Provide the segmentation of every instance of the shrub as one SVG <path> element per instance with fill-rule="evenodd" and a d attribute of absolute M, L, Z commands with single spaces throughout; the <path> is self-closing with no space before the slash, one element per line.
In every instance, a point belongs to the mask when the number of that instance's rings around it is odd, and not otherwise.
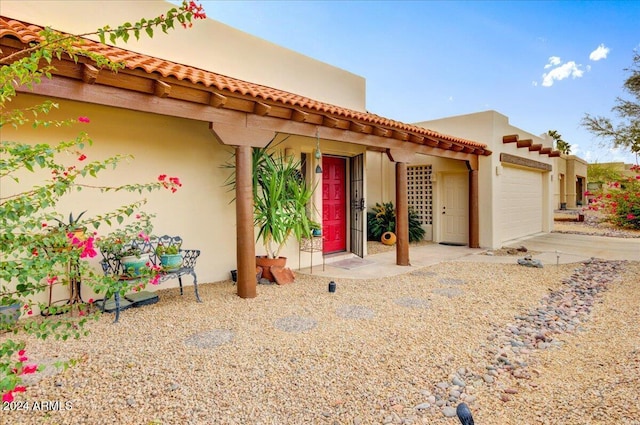
<path fill-rule="evenodd" d="M 380 241 L 382 234 L 386 232 L 395 232 L 396 224 L 396 219 L 394 206 L 392 202 L 389 202 L 381 204 L 377 203 L 373 209 L 367 213 L 367 239 L 370 240 Z M 425 232 L 421 225 L 417 215 L 410 207 L 408 216 L 409 222 L 409 241 L 414 242 L 421 241 L 424 237 Z"/>
<path fill-rule="evenodd" d="M 602 211 L 606 216 L 606 220 L 618 227 L 634 229 L 640 229 L 640 166 L 636 165 L 630 168 L 638 174 L 623 180 L 610 183 L 603 189 L 593 194 L 586 192 L 585 195 L 595 195 L 594 201 L 589 206 L 589 210 Z"/>

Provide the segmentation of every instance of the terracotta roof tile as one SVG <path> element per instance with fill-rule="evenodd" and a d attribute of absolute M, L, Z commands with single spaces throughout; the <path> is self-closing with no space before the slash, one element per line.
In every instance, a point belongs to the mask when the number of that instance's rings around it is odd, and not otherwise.
<path fill-rule="evenodd" d="M 90 40 L 84 38 L 84 43 L 78 47 L 100 54 L 115 62 L 123 62 L 128 69 L 140 69 L 149 74 L 157 73 L 165 77 L 173 77 L 182 81 L 186 81 L 226 91 L 295 107 L 303 108 L 344 118 L 356 120 L 365 124 L 373 124 L 389 128 L 444 140 L 472 147 L 485 148 L 485 144 L 439 133 L 428 129 L 382 117 L 376 114 L 361 112 L 322 102 L 281 90 L 241 80 L 189 66 L 107 45 Z M 40 40 L 41 27 L 0 16 L 0 38 L 7 37 L 14 37 L 22 42 L 27 43 Z"/>

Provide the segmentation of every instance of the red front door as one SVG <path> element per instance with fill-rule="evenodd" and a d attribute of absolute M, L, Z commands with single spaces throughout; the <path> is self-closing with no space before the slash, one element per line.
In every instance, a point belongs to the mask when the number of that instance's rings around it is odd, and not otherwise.
<path fill-rule="evenodd" d="M 324 253 L 330 253 L 346 250 L 346 160 L 343 158 L 329 157 L 323 156 L 322 161 L 323 176 L 322 174 L 323 204 L 322 224 L 324 240 Z"/>

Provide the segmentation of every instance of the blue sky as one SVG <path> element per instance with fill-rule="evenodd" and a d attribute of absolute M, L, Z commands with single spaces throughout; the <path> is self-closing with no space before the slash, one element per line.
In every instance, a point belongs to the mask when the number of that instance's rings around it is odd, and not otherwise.
<path fill-rule="evenodd" d="M 209 17 L 236 28 L 364 77 L 367 82 L 367 109 L 371 112 L 408 123 L 493 109 L 509 117 L 511 124 L 537 135 L 555 129 L 572 145 L 572 152 L 591 162 L 623 161 L 636 162 L 633 155 L 600 146 L 601 142 L 579 125 L 585 113 L 615 117 L 611 111 L 617 96 L 629 97 L 621 88 L 629 73 L 623 70 L 632 66 L 633 49 L 640 48 L 640 1 L 535 1 L 467 2 L 443 1 L 204 1 L 203 5 Z"/>

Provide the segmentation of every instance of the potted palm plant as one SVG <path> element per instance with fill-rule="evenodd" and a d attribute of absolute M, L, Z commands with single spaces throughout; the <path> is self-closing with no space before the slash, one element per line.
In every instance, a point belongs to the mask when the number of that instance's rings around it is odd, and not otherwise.
<path fill-rule="evenodd" d="M 270 147 L 270 142 L 265 148 L 253 148 L 253 181 L 254 225 L 258 228 L 257 240 L 262 240 L 266 255 L 256 257 L 256 264 L 263 269 L 262 277 L 272 281 L 273 277 L 269 269 L 275 265 L 282 266 L 286 265 L 286 258 L 279 255 L 291 236 L 299 242 L 304 238 L 308 238 L 312 236 L 311 221 L 308 217 L 308 208 L 313 192 L 306 182 L 300 171 L 301 163 L 293 157 L 284 155 Z M 229 185 L 235 188 L 235 173 L 228 180 Z M 235 168 L 235 162 L 229 162 L 226 168 Z"/>

